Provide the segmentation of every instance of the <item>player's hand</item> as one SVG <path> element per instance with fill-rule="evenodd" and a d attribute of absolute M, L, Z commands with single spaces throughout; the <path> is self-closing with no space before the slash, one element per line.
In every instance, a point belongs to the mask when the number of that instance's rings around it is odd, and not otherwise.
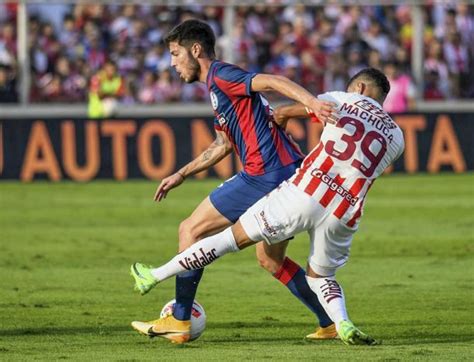
<path fill-rule="evenodd" d="M 177 172 L 177 173 L 171 175 L 162 180 L 155 193 L 154 197 L 154 201 L 158 202 L 166 198 L 168 191 L 182 184 L 185 178 L 181 173 Z"/>
<path fill-rule="evenodd" d="M 333 124 L 337 123 L 338 118 L 337 115 L 338 113 L 337 108 L 337 104 L 333 102 L 323 101 L 317 99 L 313 99 L 310 109 L 320 121 L 324 124 L 328 123 Z"/>

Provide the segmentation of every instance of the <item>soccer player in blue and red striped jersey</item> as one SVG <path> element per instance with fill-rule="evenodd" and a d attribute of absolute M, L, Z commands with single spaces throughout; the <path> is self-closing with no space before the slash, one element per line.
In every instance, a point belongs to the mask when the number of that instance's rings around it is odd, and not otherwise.
<path fill-rule="evenodd" d="M 196 20 L 188 20 L 175 27 L 165 39 L 171 54 L 171 64 L 185 82 L 190 83 L 197 81 L 206 82 L 215 116 L 216 139 L 202 154 L 172 175 L 162 180 L 155 194 L 155 201 L 162 201 L 170 190 L 178 186 L 187 178 L 214 165 L 234 150 L 242 162 L 243 170 L 214 190 L 179 227 L 179 252 L 183 251 L 205 236 L 214 234 L 235 223 L 244 212 L 259 199 L 271 191 L 295 172 L 304 156 L 275 120 L 268 102 L 259 92 L 266 91 L 275 91 L 304 105 L 323 121 L 334 115 L 334 103 L 319 100 L 297 84 L 282 76 L 249 73 L 236 66 L 215 59 L 215 37 L 211 29 L 206 23 Z M 289 288 L 291 292 L 318 316 L 320 327 L 310 338 L 333 338 L 337 335 L 333 323 L 321 306 L 317 297 L 308 286 L 303 268 L 285 256 L 287 243 L 272 245 L 261 243 L 257 245 L 257 256 L 261 265 Z M 149 335 L 159 335 L 181 344 L 190 339 L 190 318 L 192 306 L 203 269 L 181 273 L 176 279 L 176 302 L 173 314 L 152 322 L 135 322 L 131 325 L 140 332 Z M 132 267 L 132 275 L 139 278 L 144 277 Z M 151 288 L 139 291 L 144 295 Z"/>

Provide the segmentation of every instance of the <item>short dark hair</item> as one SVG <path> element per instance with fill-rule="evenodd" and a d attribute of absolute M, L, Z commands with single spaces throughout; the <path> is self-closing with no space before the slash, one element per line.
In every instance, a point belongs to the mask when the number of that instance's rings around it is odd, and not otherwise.
<path fill-rule="evenodd" d="M 346 89 L 350 87 L 356 80 L 365 80 L 374 82 L 379 89 L 383 98 L 389 93 L 390 89 L 390 84 L 387 78 L 384 73 L 379 70 L 375 68 L 365 68 L 353 76 L 349 81 Z"/>
<path fill-rule="evenodd" d="M 190 19 L 183 22 L 172 29 L 163 40 L 168 47 L 171 42 L 177 42 L 178 44 L 187 48 L 191 46 L 193 43 L 197 42 L 201 45 L 208 56 L 213 57 L 215 56 L 215 45 L 216 39 L 212 28 L 206 23 L 202 21 L 194 19 Z"/>

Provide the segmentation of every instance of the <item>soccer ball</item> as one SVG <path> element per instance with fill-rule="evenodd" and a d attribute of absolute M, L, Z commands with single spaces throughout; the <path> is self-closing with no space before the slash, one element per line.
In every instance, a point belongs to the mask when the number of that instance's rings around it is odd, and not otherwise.
<path fill-rule="evenodd" d="M 197 340 L 204 331 L 206 324 L 206 314 L 203 307 L 194 299 L 191 315 L 191 322 L 190 341 Z M 160 314 L 160 318 L 162 318 L 173 313 L 174 308 L 176 300 L 174 299 L 164 305 L 162 309 Z"/>

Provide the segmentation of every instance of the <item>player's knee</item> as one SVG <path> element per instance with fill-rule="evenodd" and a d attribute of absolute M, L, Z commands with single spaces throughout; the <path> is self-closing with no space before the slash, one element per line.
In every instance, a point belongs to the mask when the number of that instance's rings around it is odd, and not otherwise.
<path fill-rule="evenodd" d="M 197 237 L 194 229 L 189 219 L 186 219 L 180 223 L 179 228 L 179 250 L 180 252 L 184 250 L 190 246 L 195 242 L 197 241 Z"/>

